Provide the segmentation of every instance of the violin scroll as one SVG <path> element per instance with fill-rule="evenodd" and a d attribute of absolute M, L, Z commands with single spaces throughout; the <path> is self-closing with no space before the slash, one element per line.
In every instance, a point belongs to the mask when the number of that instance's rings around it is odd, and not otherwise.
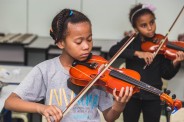
<path fill-rule="evenodd" d="M 168 112 L 169 111 L 173 111 L 176 112 L 178 110 L 182 107 L 182 102 L 180 100 L 176 99 L 174 98 L 176 97 L 171 98 L 167 93 L 162 93 L 160 96 L 161 101 L 163 101 L 170 107 L 167 107 Z"/>

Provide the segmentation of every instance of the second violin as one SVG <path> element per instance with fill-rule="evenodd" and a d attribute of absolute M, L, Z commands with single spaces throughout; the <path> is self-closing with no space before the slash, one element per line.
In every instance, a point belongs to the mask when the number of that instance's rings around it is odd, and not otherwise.
<path fill-rule="evenodd" d="M 168 41 L 168 39 L 166 39 L 166 41 L 164 43 L 162 47 L 160 48 L 159 53 L 160 54 L 162 54 L 167 58 L 171 60 L 174 60 L 176 57 L 176 53 L 179 51 L 184 51 L 184 46 L 183 42 L 172 42 Z M 164 40 L 165 38 L 164 36 L 160 34 L 156 34 L 153 40 L 154 41 L 149 41 L 149 40 L 142 43 L 141 46 L 142 50 L 147 52 L 151 52 L 154 53 L 158 48 L 162 40 Z"/>

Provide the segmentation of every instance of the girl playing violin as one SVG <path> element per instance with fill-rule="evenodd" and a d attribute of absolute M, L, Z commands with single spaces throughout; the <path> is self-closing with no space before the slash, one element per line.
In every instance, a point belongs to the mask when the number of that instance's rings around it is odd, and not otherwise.
<path fill-rule="evenodd" d="M 52 26 L 50 32 L 51 37 L 53 38 L 56 44 L 62 51 L 61 55 L 52 59 L 45 61 L 35 66 L 32 70 L 21 83 L 17 88 L 7 99 L 5 103 L 5 108 L 15 111 L 24 112 L 34 113 L 38 113 L 46 117 L 47 121 L 50 122 L 54 119 L 55 122 L 59 122 L 62 118 L 62 122 L 100 122 L 100 116 L 97 110 L 98 109 L 102 112 L 104 117 L 106 121 L 111 122 L 115 121 L 119 117 L 125 106 L 132 94 L 133 89 L 128 87 L 126 88 L 122 88 L 118 96 L 116 93 L 116 89 L 114 89 L 113 94 L 115 100 L 113 101 L 112 95 L 94 87 L 88 90 L 88 91 L 71 109 L 64 117 L 62 112 L 66 109 L 71 100 L 77 95 L 72 90 L 68 88 L 67 83 L 68 79 L 70 78 L 69 74 L 69 70 L 74 60 L 83 61 L 87 59 L 92 49 L 93 44 L 92 37 L 92 32 L 91 23 L 89 19 L 83 14 L 75 10 L 64 9 L 55 16 L 52 22 Z M 36 102 L 43 99 L 45 100 L 45 105 Z M 74 89 L 78 89 L 77 85 Z"/>
<path fill-rule="evenodd" d="M 167 80 L 173 78 L 178 71 L 180 67 L 180 63 L 184 58 L 184 52 L 180 51 L 177 52 L 176 57 L 174 60 L 170 60 L 164 57 L 164 55 L 159 54 L 154 57 L 154 54 L 150 52 L 146 52 L 142 51 L 141 46 L 142 42 L 149 41 L 155 41 L 154 38 L 156 35 L 155 31 L 156 31 L 155 15 L 153 12 L 154 7 L 150 5 L 137 4 L 130 10 L 129 19 L 131 24 L 135 31 L 139 33 L 137 37 L 135 39 L 126 49 L 120 56 L 121 58 L 125 58 L 126 60 L 126 68 L 134 70 L 140 73 L 141 77 L 141 81 L 142 81 L 161 90 L 162 88 L 163 83 L 162 82 L 162 78 L 167 79 Z M 144 122 L 159 122 L 160 120 L 161 110 L 161 106 L 160 104 L 161 102 L 159 97 L 143 90 L 140 91 L 140 92 L 133 95 L 130 100 L 127 104 L 124 110 L 123 114 L 124 118 L 124 122 L 138 122 L 140 115 L 142 111 L 143 115 Z M 129 37 L 125 37 L 122 41 L 111 47 L 110 52 L 109 51 L 110 56 L 113 56 L 116 52 L 124 43 Z M 148 66 L 144 69 L 145 64 L 146 65 Z"/>

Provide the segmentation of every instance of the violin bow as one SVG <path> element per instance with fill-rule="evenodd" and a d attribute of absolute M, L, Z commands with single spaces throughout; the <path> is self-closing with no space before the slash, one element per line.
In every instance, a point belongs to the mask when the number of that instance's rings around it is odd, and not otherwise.
<path fill-rule="evenodd" d="M 166 41 L 170 32 L 178 19 L 179 18 L 181 14 L 184 9 L 184 6 L 183 6 L 176 18 L 169 29 L 165 36 L 165 38 L 160 41 L 160 44 L 156 51 L 154 53 L 154 59 L 155 57 L 158 53 L 159 51 L 162 47 Z M 144 67 L 144 70 L 147 66 L 147 63 Z"/>
<path fill-rule="evenodd" d="M 128 46 L 135 38 L 137 34 L 135 33 L 133 33 L 130 37 L 124 44 L 109 61 L 110 62 L 108 62 L 103 66 L 101 71 L 100 71 L 98 75 L 97 75 L 86 85 L 74 99 L 68 104 L 66 108 L 63 112 L 63 116 L 65 116 L 69 111 L 76 103 L 87 91 L 91 88 L 94 84 L 105 72 L 118 57 Z"/>

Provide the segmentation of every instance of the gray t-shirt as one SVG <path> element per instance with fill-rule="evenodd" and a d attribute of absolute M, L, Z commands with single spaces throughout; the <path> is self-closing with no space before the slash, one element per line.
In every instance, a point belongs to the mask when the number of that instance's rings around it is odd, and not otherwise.
<path fill-rule="evenodd" d="M 32 101 L 36 102 L 41 100 L 43 99 L 45 100 L 45 104 L 50 105 L 54 105 L 58 106 L 63 112 L 66 108 L 66 107 L 70 102 L 76 95 L 72 90 L 68 88 L 67 84 L 69 77 L 69 72 L 65 69 L 64 68 L 60 62 L 59 57 L 57 57 L 43 62 L 35 66 L 30 72 L 16 89 L 14 92 L 15 93 L 23 99 L 27 101 Z M 100 116 L 97 110 L 97 108 L 101 111 L 103 111 L 112 106 L 113 100 L 112 95 L 103 91 L 99 89 L 91 88 L 72 108 L 67 114 L 63 117 L 62 122 L 99 122 L 100 120 Z"/>

